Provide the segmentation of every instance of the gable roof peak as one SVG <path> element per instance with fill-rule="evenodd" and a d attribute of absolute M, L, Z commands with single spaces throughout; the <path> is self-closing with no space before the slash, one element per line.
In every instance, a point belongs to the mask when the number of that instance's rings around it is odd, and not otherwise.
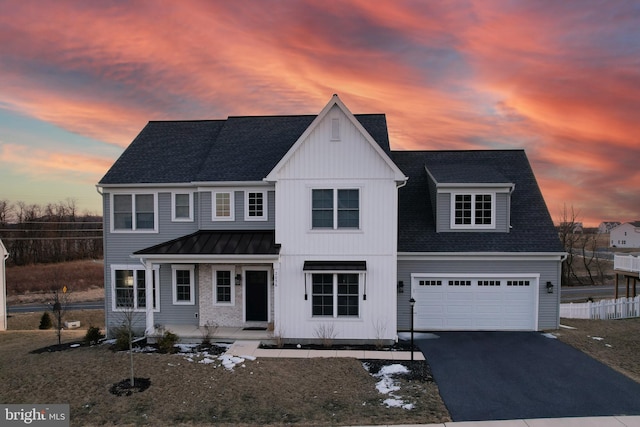
<path fill-rule="evenodd" d="M 277 175 L 280 170 L 289 160 L 295 151 L 301 146 L 311 133 L 325 118 L 334 106 L 337 106 L 356 129 L 363 135 L 365 139 L 384 161 L 394 172 L 396 182 L 404 182 L 408 179 L 404 174 L 397 166 L 390 157 L 380 146 L 371 135 L 342 101 L 337 94 L 334 93 L 329 101 L 308 127 L 264 179 L 266 181 L 277 181 Z"/>

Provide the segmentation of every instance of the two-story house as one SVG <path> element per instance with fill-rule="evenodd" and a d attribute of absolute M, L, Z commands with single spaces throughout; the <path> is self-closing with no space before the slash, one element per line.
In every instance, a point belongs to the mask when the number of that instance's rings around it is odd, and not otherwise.
<path fill-rule="evenodd" d="M 384 114 L 353 115 L 335 94 L 318 116 L 301 115 L 291 116 L 229 117 L 225 120 L 149 122 L 97 185 L 104 197 L 106 324 L 109 329 L 120 324 L 124 313 L 134 313 L 136 326 L 151 335 L 160 327 L 191 326 L 196 329 L 209 323 L 233 327 L 273 327 L 274 333 L 288 340 L 315 340 L 329 333 L 336 340 L 363 341 L 394 341 L 398 330 L 408 329 L 411 318 L 410 297 L 415 298 L 414 319 L 418 329 L 510 329 L 533 330 L 558 327 L 561 249 L 554 227 L 523 151 L 414 152 L 391 151 Z"/>
<path fill-rule="evenodd" d="M 610 232 L 610 247 L 625 248 L 640 248 L 640 221 L 635 221 L 633 222 L 629 222 L 623 223 L 613 228 Z"/>

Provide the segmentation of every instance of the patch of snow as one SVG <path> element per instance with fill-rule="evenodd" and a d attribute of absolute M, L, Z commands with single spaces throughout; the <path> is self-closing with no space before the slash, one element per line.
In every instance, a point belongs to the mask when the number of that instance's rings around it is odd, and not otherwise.
<path fill-rule="evenodd" d="M 204 364 L 208 364 L 215 363 L 215 360 L 211 359 L 207 357 L 204 358 L 197 363 Z"/>
<path fill-rule="evenodd" d="M 550 333 L 542 333 L 543 336 L 547 338 L 553 339 L 557 339 L 557 338 L 554 334 Z"/>
<path fill-rule="evenodd" d="M 409 410 L 413 409 L 414 405 L 409 403 L 405 403 L 403 400 L 392 398 L 391 398 L 384 400 L 383 404 L 385 404 L 389 407 L 397 407 Z"/>
<path fill-rule="evenodd" d="M 573 330 L 577 329 L 577 328 L 566 325 L 559 324 L 560 328 L 568 329 Z"/>
<path fill-rule="evenodd" d="M 75 348 L 80 347 L 80 344 L 72 344 L 71 343 L 70 348 Z"/>
<path fill-rule="evenodd" d="M 241 355 L 243 356 L 239 356 L 247 360 L 253 361 L 257 359 L 256 358 L 255 356 L 247 355 Z"/>
<path fill-rule="evenodd" d="M 593 336 L 595 337 L 590 337 L 594 340 L 601 341 L 605 339 L 601 337 L 599 337 Z"/>
<path fill-rule="evenodd" d="M 407 368 L 403 365 L 399 364 L 394 364 L 392 365 L 387 365 L 382 367 L 376 376 L 387 376 L 397 374 L 404 374 L 409 372 Z"/>
<path fill-rule="evenodd" d="M 400 387 L 394 383 L 393 375 L 408 373 L 408 369 L 404 366 L 400 364 L 394 364 L 392 365 L 387 365 L 382 367 L 378 373 L 373 375 L 381 379 L 376 384 L 376 388 L 380 393 L 389 395 L 389 398 L 382 402 L 389 407 L 400 407 L 406 409 L 412 409 L 415 405 L 405 402 L 392 393 L 400 390 Z M 368 372 L 369 368 L 366 363 L 364 365 Z"/>
<path fill-rule="evenodd" d="M 608 344 L 605 344 L 606 347 L 611 348 L 612 348 L 612 345 Z"/>
<path fill-rule="evenodd" d="M 225 354 L 224 354 L 217 358 L 222 362 L 222 364 L 226 369 L 231 370 L 237 365 L 245 362 L 245 359 L 240 357 L 232 356 Z"/>

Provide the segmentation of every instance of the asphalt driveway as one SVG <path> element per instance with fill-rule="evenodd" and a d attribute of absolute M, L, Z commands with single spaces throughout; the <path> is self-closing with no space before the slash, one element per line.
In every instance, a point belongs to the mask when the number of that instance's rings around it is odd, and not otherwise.
<path fill-rule="evenodd" d="M 640 385 L 583 353 L 559 341 L 535 332 L 441 332 L 433 339 L 419 339 L 417 343 L 429 363 L 443 399 L 454 421 L 489 420 L 624 415 L 640 415 Z"/>

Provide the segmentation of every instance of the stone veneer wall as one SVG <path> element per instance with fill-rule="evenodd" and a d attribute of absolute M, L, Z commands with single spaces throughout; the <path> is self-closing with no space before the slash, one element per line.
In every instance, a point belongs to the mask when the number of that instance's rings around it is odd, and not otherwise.
<path fill-rule="evenodd" d="M 213 272 L 212 264 L 202 264 L 199 269 L 199 326 L 205 326 L 208 321 L 223 327 L 241 327 L 244 325 L 243 320 L 243 301 L 242 286 L 237 286 L 233 283 L 235 294 L 235 299 L 233 305 L 214 305 Z M 232 281 L 234 281 L 235 274 L 239 271 L 237 267 L 232 276 Z"/>

